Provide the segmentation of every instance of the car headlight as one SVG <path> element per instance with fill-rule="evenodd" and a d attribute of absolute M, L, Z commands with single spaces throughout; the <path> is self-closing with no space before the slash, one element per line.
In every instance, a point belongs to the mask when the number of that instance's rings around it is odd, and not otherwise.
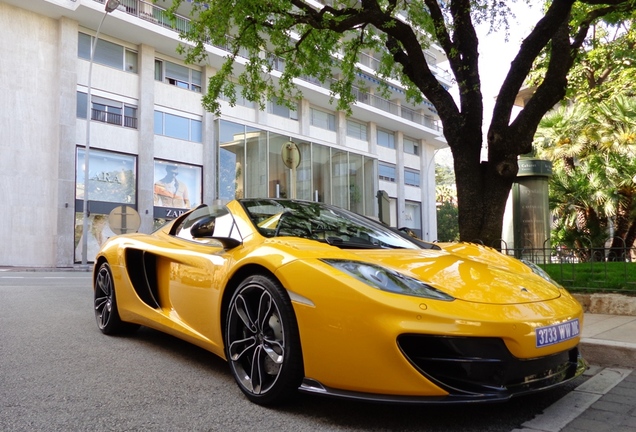
<path fill-rule="evenodd" d="M 528 266 L 532 271 L 532 272 L 559 288 L 562 288 L 562 286 L 551 278 L 548 273 L 536 264 L 534 262 L 527 260 L 521 260 L 524 264 Z"/>
<path fill-rule="evenodd" d="M 322 259 L 322 261 L 350 275 L 374 288 L 389 292 L 413 296 L 446 301 L 454 301 L 453 297 L 416 279 L 379 266 L 362 262 L 343 260 Z"/>

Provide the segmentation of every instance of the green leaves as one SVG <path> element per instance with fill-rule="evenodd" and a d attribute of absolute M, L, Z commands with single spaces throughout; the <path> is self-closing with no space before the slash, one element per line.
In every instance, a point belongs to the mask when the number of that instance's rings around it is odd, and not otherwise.
<path fill-rule="evenodd" d="M 579 104 L 566 108 L 561 108 L 544 117 L 535 137 L 535 143 L 539 156 L 552 160 L 554 173 L 550 183 L 550 201 L 556 220 L 556 237 L 574 246 L 584 240 L 596 246 L 602 245 L 609 235 L 608 228 L 611 221 L 613 227 L 628 227 L 636 223 L 636 106 L 636 98 L 617 97 L 599 104 Z M 626 228 L 622 232 L 615 230 L 615 236 L 623 236 L 628 232 Z"/>

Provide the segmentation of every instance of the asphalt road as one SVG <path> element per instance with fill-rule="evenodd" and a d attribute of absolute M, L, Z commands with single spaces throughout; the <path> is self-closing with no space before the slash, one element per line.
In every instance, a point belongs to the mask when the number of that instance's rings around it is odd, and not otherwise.
<path fill-rule="evenodd" d="M 556 390 L 513 400 L 504 404 L 457 406 L 406 406 L 373 404 L 338 400 L 300 394 L 291 405 L 276 409 L 260 407 L 247 401 L 235 384 L 225 362 L 204 350 L 174 338 L 143 327 L 133 335 L 122 337 L 103 336 L 97 328 L 92 308 L 92 295 L 89 272 L 0 272 L 0 431 L 347 431 L 455 431 L 508 432 L 529 420 L 582 382 L 582 378 Z"/>

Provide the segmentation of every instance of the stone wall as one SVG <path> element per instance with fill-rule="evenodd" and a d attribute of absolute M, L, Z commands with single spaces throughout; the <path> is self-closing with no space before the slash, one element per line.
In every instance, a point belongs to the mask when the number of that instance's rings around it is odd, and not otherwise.
<path fill-rule="evenodd" d="M 574 297 L 580 302 L 583 307 L 585 312 L 600 314 L 608 314 L 619 315 L 636 316 L 636 296 L 628 296 L 620 294 L 606 294 L 599 293 L 595 294 L 573 294 Z"/>

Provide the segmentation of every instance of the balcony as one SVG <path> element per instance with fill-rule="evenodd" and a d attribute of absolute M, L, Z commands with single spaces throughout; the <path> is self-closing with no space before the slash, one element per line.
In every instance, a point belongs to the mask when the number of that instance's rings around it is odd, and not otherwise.
<path fill-rule="evenodd" d="M 400 117 L 406 120 L 426 127 L 441 132 L 441 123 L 429 116 L 424 115 L 412 108 L 401 105 L 360 89 L 354 88 L 357 102 L 368 105 L 386 112 Z M 167 18 L 165 9 L 143 0 L 121 0 L 120 9 L 131 15 L 177 32 L 186 32 L 191 24 L 189 19 L 178 15 L 174 23 Z M 377 71 L 379 60 L 369 55 L 365 54 L 360 56 L 359 63 Z M 270 63 L 274 69 L 280 72 L 284 71 L 284 61 L 270 54 Z M 324 83 L 312 77 L 303 76 L 298 78 L 326 89 L 330 89 L 330 82 Z M 225 45 L 209 44 L 230 53 L 230 36 Z M 239 51 L 238 56 L 247 57 L 247 52 Z M 105 0 L 93 0 L 104 5 Z M 426 101 L 426 103 L 432 107 L 431 103 Z M 432 64 L 430 68 L 436 68 Z"/>
<path fill-rule="evenodd" d="M 93 108 L 91 111 L 91 119 L 96 121 L 137 129 L 137 118 L 127 116 L 123 116 L 120 114 L 109 112 L 102 110 Z"/>

